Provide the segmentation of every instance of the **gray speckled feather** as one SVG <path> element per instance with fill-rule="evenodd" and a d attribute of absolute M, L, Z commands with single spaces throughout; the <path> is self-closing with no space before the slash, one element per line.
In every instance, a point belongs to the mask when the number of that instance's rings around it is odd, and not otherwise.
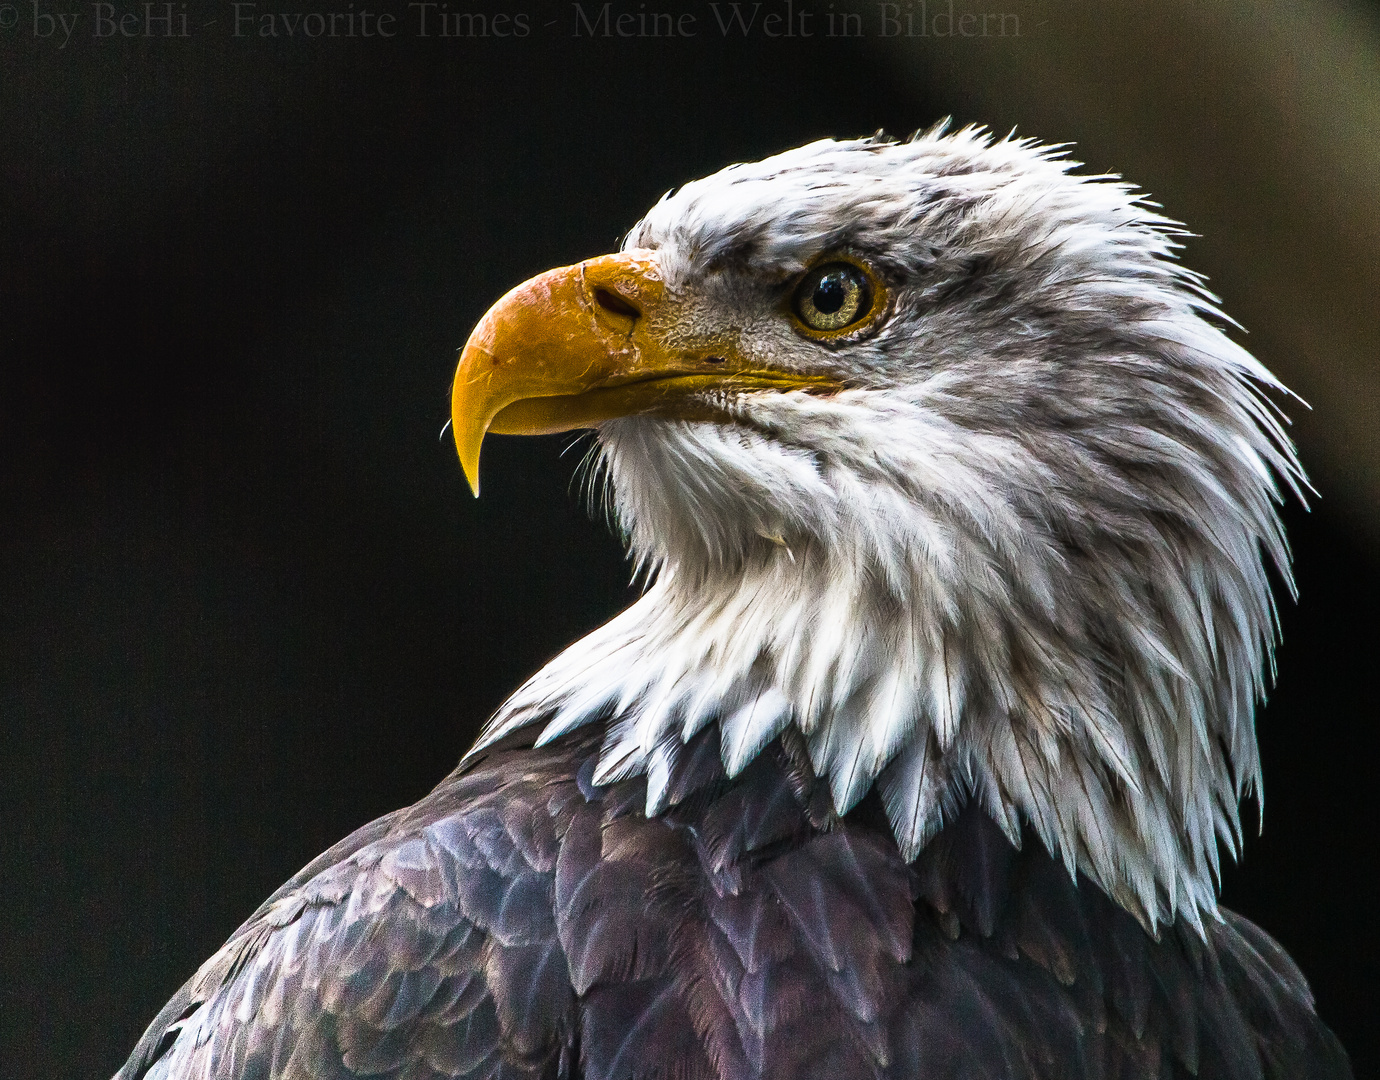
<path fill-rule="evenodd" d="M 1075 882 L 1032 836 L 1018 851 L 977 806 L 970 806 L 907 866 L 875 795 L 841 820 L 820 807 L 820 788 L 797 736 L 783 735 L 731 782 L 721 767 L 712 726 L 685 747 L 672 768 L 673 804 L 657 818 L 644 816 L 644 777 L 596 789 L 585 780 L 599 754 L 599 738 L 579 732 L 543 749 L 504 746 L 470 762 L 421 802 L 362 829 L 287 884 L 199 971 L 149 1029 L 117 1080 L 567 1078 L 594 1080 L 882 1077 L 886 1078 L 1197 1077 L 1225 1080 L 1347 1076 L 1345 1056 L 1314 1014 L 1305 980 L 1274 942 L 1229 912 L 1202 936 L 1180 924 L 1163 928 L 1158 941 L 1086 879 Z"/>

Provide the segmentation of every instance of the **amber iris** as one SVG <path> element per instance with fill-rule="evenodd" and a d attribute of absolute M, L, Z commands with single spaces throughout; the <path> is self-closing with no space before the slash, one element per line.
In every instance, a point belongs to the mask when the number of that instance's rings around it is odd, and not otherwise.
<path fill-rule="evenodd" d="M 828 332 L 842 330 L 856 323 L 869 313 L 872 305 L 871 291 L 867 278 L 860 269 L 848 263 L 836 262 L 818 267 L 806 274 L 795 292 L 795 312 L 803 324 L 811 330 Z"/>

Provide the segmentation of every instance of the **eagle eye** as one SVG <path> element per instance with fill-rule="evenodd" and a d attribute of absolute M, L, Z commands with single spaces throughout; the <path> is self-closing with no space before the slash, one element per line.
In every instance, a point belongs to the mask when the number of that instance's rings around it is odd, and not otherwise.
<path fill-rule="evenodd" d="M 857 323 L 871 312 L 873 304 L 873 290 L 866 274 L 858 267 L 846 262 L 832 262 L 814 268 L 802 278 L 794 294 L 794 312 L 807 329 L 823 332 L 839 331 Z"/>

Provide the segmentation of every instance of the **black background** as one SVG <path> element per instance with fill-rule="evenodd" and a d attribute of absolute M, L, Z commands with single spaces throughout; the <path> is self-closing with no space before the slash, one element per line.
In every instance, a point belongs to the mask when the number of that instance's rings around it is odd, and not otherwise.
<path fill-rule="evenodd" d="M 492 708 L 546 657 L 629 601 L 621 550 L 571 494 L 572 439 L 492 440 L 485 450 L 485 497 L 472 501 L 442 430 L 455 351 L 490 301 L 542 269 L 606 251 L 666 188 L 734 160 L 765 155 L 816 136 L 911 131 L 963 105 L 892 84 L 863 41 L 573 40 L 565 23 L 522 40 L 265 42 L 229 38 L 227 4 L 194 9 L 221 22 L 189 39 L 32 41 L 25 21 L 0 40 L 0 863 L 0 1077 L 106 1077 L 164 1000 L 272 889 L 318 852 L 364 821 L 421 796 L 452 767 Z M 1266 829 L 1226 878 L 1225 899 L 1279 937 L 1312 979 L 1320 1006 L 1365 1076 L 1379 1060 L 1368 997 L 1376 945 L 1368 881 L 1374 849 L 1368 753 L 1380 578 L 1372 549 L 1341 521 L 1325 492 L 1313 513 L 1287 510 L 1303 600 L 1284 602 L 1279 685 L 1259 719 L 1267 782 Z M 528 4 L 534 24 L 569 13 Z"/>

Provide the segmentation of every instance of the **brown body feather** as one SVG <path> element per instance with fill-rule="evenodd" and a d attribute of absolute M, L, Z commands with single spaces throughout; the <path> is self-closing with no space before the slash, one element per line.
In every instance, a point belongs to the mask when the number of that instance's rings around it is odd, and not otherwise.
<path fill-rule="evenodd" d="M 717 731 L 710 727 L 685 749 L 669 782 L 672 806 L 657 818 L 644 816 L 645 777 L 598 788 L 591 783 L 600 743 L 592 728 L 534 750 L 522 734 L 466 763 L 420 803 L 364 827 L 310 865 L 266 903 L 174 998 L 148 1031 L 116 1080 L 317 1078 L 583 1078 L 587 1080 L 746 1080 L 750 1078 L 1199 1078 L 1205 1080 L 1348 1077 L 1345 1053 L 1314 1013 L 1305 980 L 1277 944 L 1248 921 L 1226 912 L 1200 935 L 1181 923 L 1162 928 L 1158 940 L 1086 879 L 1074 880 L 1031 834 L 1017 850 L 979 808 L 971 804 L 909 865 L 902 859 L 875 793 L 840 820 L 799 739 L 788 732 L 731 781 L 721 765 Z"/>

